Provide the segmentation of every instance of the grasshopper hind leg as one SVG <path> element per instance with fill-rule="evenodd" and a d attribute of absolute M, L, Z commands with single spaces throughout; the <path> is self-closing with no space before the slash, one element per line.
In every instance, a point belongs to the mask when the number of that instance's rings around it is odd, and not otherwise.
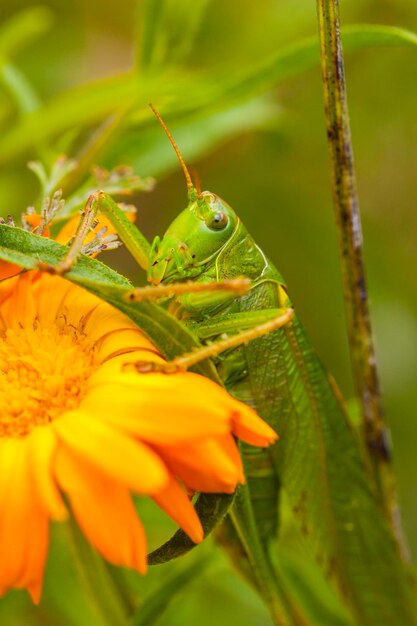
<path fill-rule="evenodd" d="M 145 373 L 158 371 L 169 374 L 187 370 L 198 363 L 206 359 L 215 357 L 226 351 L 238 347 L 258 338 L 268 334 L 290 323 L 294 316 L 294 309 L 289 308 L 285 309 L 275 309 L 231 314 L 224 320 L 206 322 L 193 326 L 193 330 L 197 332 L 200 338 L 205 338 L 231 332 L 236 333 L 180 356 L 165 363 L 154 363 L 139 361 L 133 365 L 138 372 Z M 247 329 L 237 333 L 242 327 Z"/>

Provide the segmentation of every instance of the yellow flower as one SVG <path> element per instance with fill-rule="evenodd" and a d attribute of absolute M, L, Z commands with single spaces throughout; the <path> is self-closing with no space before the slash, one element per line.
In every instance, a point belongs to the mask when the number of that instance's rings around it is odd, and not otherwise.
<path fill-rule="evenodd" d="M 249 408 L 233 399 L 220 387 L 206 378 L 188 372 L 171 375 L 138 373 L 123 366 L 138 360 L 162 361 L 157 351 L 130 319 L 93 295 L 59 277 L 31 272 L 0 282 L 0 595 L 10 588 L 26 588 L 36 603 L 40 598 L 44 565 L 47 554 L 49 519 L 64 520 L 69 514 L 62 497 L 64 493 L 81 530 L 103 557 L 115 564 L 134 568 L 143 574 L 146 569 L 146 542 L 144 532 L 131 500 L 131 493 L 150 496 L 196 543 L 203 539 L 201 524 L 185 491 L 232 492 L 244 479 L 241 462 L 233 435 L 253 445 L 266 446 L 276 439 L 275 433 Z"/>

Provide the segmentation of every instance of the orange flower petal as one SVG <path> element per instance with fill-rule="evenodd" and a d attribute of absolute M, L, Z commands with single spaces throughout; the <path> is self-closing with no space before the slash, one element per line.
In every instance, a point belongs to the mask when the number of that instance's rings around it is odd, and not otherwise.
<path fill-rule="evenodd" d="M 58 317 L 65 321 L 65 317 L 68 313 L 68 306 L 62 304 L 67 302 L 66 301 L 74 287 L 69 281 L 65 281 L 65 284 L 56 281 L 57 277 L 47 275 L 43 274 L 38 282 L 34 283 L 33 289 L 36 295 L 37 311 L 38 318 L 42 321 L 43 325 L 52 324 Z M 28 273 L 36 280 L 36 273 Z"/>
<path fill-rule="evenodd" d="M 0 280 L 2 280 L 10 278 L 14 276 L 22 271 L 22 267 L 17 265 L 16 264 L 5 261 L 1 261 L 0 264 Z"/>
<path fill-rule="evenodd" d="M 7 305 L 9 314 L 10 326 L 14 326 L 22 320 L 29 319 L 34 319 L 36 316 L 36 305 L 33 293 L 31 289 L 32 281 L 32 273 L 28 272 L 20 276 L 18 282 L 19 288 L 12 290 L 7 301 Z M 20 315 L 19 316 L 20 320 L 16 319 L 15 311 L 19 311 Z"/>
<path fill-rule="evenodd" d="M 11 587 L 28 589 L 34 602 L 38 602 L 40 597 L 43 573 L 48 543 L 48 519 L 41 507 L 39 507 L 31 478 L 33 468 L 28 464 L 27 445 L 25 440 L 9 440 L 0 445 L 1 478 L 0 485 L 0 551 L 1 557 L 0 580 L 0 595 Z"/>
<path fill-rule="evenodd" d="M 33 475 L 33 480 L 46 513 L 59 522 L 68 518 L 68 513 L 56 484 L 54 480 L 52 471 L 55 449 L 56 451 L 56 438 L 51 428 L 38 428 L 33 431 L 27 439 L 28 455 L 31 467 L 35 468 Z"/>
<path fill-rule="evenodd" d="M 227 435 L 216 439 L 205 439 L 176 447 L 156 446 L 156 448 L 164 459 L 174 475 L 180 478 L 187 487 L 195 491 L 208 492 L 224 492 L 229 493 L 233 492 L 238 483 L 244 483 L 244 476 L 241 461 L 236 444 L 231 436 Z"/>
<path fill-rule="evenodd" d="M 254 446 L 262 447 L 266 447 L 278 440 L 278 435 L 271 427 L 246 406 L 247 410 L 242 409 L 232 415 L 232 433 L 239 439 Z"/>
<path fill-rule="evenodd" d="M 93 418 L 87 413 L 78 410 L 73 412 L 68 412 L 52 425 L 62 443 L 78 457 L 79 456 L 93 463 L 100 470 L 111 478 L 121 482 L 138 493 L 153 494 L 161 490 L 167 484 L 169 477 L 166 467 L 159 456 L 151 449 L 139 441 L 136 441 L 115 429 Z"/>
<path fill-rule="evenodd" d="M 33 214 L 29 214 L 25 215 L 25 221 L 31 226 L 33 230 L 39 226 L 42 220 L 42 216 L 40 214 L 32 213 Z M 44 237 L 49 237 L 49 228 L 46 228 L 43 234 Z"/>
<path fill-rule="evenodd" d="M 169 484 L 164 490 L 153 496 L 154 501 L 167 513 L 167 515 L 173 519 L 195 543 L 199 543 L 203 540 L 204 535 L 201 523 L 194 508 L 187 495 L 180 486 L 175 478 L 171 477 Z"/>
<path fill-rule="evenodd" d="M 93 386 L 80 404 L 80 409 L 120 429 L 137 435 L 141 440 L 159 444 L 172 444 L 211 435 L 223 435 L 230 431 L 230 419 L 231 411 L 208 398 L 206 402 L 202 402 L 206 388 L 204 383 L 200 390 L 200 382 L 205 382 L 204 378 L 188 373 L 169 376 L 162 374 L 144 374 L 127 373 L 114 375 L 112 382 L 108 381 Z M 93 375 L 91 379 L 97 382 L 97 377 Z M 215 388 L 216 384 L 210 383 Z"/>
<path fill-rule="evenodd" d="M 162 360 L 157 350 L 136 327 L 121 327 L 119 318 L 119 326 L 98 337 L 96 344 L 96 348 L 98 348 L 98 358 L 101 364 L 111 358 L 113 368 L 116 364 L 115 358 L 123 355 L 123 360 L 117 363 L 117 370 L 120 372 L 126 359 L 127 354 L 135 353 L 136 359 L 144 358 L 139 352 L 145 350 L 146 356 L 145 358 L 149 358 L 149 354 L 155 355 L 156 359 Z M 96 321 L 92 318 L 91 324 Z M 88 327 L 85 331 L 88 332 Z M 133 358 L 130 355 L 129 359 Z"/>
<path fill-rule="evenodd" d="M 129 328 L 134 330 L 136 334 L 135 341 L 140 345 L 151 346 L 150 342 L 145 337 L 128 317 L 99 300 L 96 296 L 89 294 L 91 301 L 97 305 L 88 317 L 84 328 L 85 332 L 92 341 L 97 341 L 101 342 L 101 338 L 107 334 L 115 331 L 119 331 L 125 328 Z M 80 311 L 85 309 L 85 298 L 80 297 L 81 294 L 74 293 L 70 304 L 71 314 L 71 319 L 76 320 L 80 319 Z"/>
<path fill-rule="evenodd" d="M 199 431 L 205 434 L 221 434 L 231 430 L 235 436 L 249 444 L 261 447 L 269 446 L 277 440 L 279 435 L 249 407 L 226 393 L 224 389 L 210 380 L 190 372 L 178 373 L 174 375 L 156 374 L 138 374 L 125 369 L 119 372 L 116 363 L 127 363 L 142 359 L 156 361 L 160 360 L 156 355 L 136 354 L 124 355 L 106 363 L 91 377 L 91 386 L 100 385 L 100 390 L 92 388 L 89 394 L 88 402 L 94 398 L 97 408 L 100 403 L 100 397 L 104 398 L 103 387 L 110 390 L 113 385 L 125 388 L 128 394 L 128 384 L 131 388 L 131 394 L 135 395 L 138 411 L 145 417 L 149 410 L 148 401 L 152 401 L 154 411 L 168 419 L 164 421 L 163 428 L 159 430 L 160 423 L 156 419 L 149 424 L 147 419 L 138 423 L 136 414 L 130 415 L 121 407 L 107 417 L 111 420 L 116 419 L 118 424 L 130 430 L 129 422 L 143 438 L 158 443 L 173 442 L 173 437 L 179 440 L 183 437 L 190 439 L 199 436 Z M 181 417 L 174 422 L 170 416 L 173 408 L 182 403 Z M 127 395 L 124 402 L 134 403 L 132 395 Z M 201 398 L 207 398 L 207 403 L 202 405 Z M 143 393 L 137 393 L 136 389 L 139 385 Z M 124 422 L 122 414 L 127 418 Z"/>
<path fill-rule="evenodd" d="M 62 449 L 57 457 L 56 472 L 59 484 L 69 497 L 73 512 L 81 529 L 93 546 L 99 551 L 101 555 L 113 564 L 134 568 L 141 573 L 146 573 L 146 540 L 143 528 L 140 522 L 132 502 L 127 488 L 98 471 L 93 465 L 82 459 L 78 459 L 66 450 Z"/>

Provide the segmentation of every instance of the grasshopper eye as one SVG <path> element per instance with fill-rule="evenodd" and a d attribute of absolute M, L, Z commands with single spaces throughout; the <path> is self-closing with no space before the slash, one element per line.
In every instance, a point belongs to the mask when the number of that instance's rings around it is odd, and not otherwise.
<path fill-rule="evenodd" d="M 223 230 L 228 224 L 228 215 L 221 211 L 216 212 L 207 219 L 206 224 L 211 230 Z"/>

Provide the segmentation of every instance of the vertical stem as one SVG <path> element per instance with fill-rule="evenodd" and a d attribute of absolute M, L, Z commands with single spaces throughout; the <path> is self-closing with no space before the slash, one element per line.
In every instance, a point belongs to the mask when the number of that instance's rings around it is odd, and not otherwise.
<path fill-rule="evenodd" d="M 118 586 L 116 587 L 114 579 L 110 577 L 109 572 L 99 556 L 88 543 L 82 534 L 75 521 L 71 517 L 68 524 L 68 530 L 77 559 L 78 568 L 86 590 L 92 602 L 103 621 L 103 624 L 110 626 L 125 626 L 127 622 L 131 609 L 132 608 L 125 603 L 126 597 L 122 589 Z"/>
<path fill-rule="evenodd" d="M 362 410 L 364 432 L 368 456 L 380 501 L 391 524 L 402 554 L 406 554 L 401 533 L 395 485 L 390 465 L 390 450 L 385 423 L 373 342 L 364 267 L 361 223 L 355 173 L 345 84 L 344 65 L 339 26 L 339 0 L 317 0 L 325 110 L 333 187 L 333 199 L 335 207 L 341 253 L 344 293 L 353 375 Z"/>
<path fill-rule="evenodd" d="M 240 485 L 236 493 L 234 504 L 229 513 L 231 521 L 246 554 L 251 567 L 251 576 L 269 609 L 272 620 L 275 626 L 309 626 L 309 622 L 287 592 L 284 582 L 271 562 L 267 545 L 261 541 L 258 530 L 249 493 L 248 485 Z"/>

